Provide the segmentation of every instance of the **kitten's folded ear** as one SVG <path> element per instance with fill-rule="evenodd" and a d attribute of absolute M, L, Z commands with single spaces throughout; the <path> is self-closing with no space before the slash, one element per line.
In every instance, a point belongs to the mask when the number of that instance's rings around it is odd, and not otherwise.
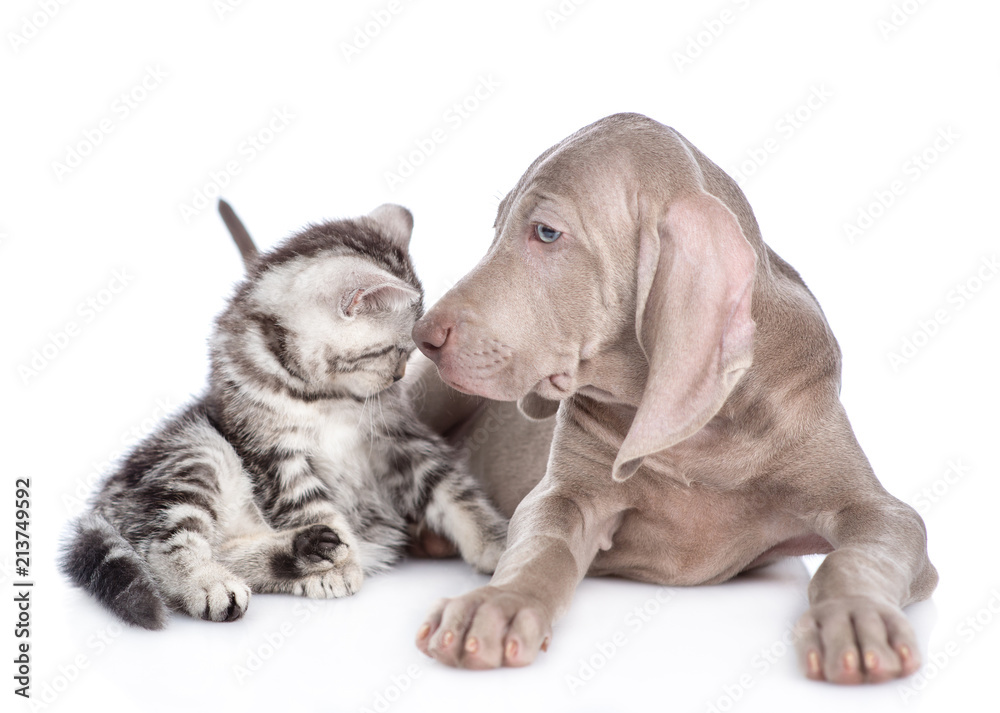
<path fill-rule="evenodd" d="M 411 212 L 403 206 L 387 203 L 379 206 L 369 213 L 367 217 L 376 222 L 384 234 L 405 251 L 408 247 L 413 227 L 413 218 Z"/>
<path fill-rule="evenodd" d="M 420 292 L 411 286 L 388 273 L 380 270 L 375 270 L 364 273 L 351 273 L 346 284 L 346 289 L 342 292 L 339 303 L 342 313 L 349 318 L 361 313 L 401 309 L 405 309 L 422 298 Z"/>

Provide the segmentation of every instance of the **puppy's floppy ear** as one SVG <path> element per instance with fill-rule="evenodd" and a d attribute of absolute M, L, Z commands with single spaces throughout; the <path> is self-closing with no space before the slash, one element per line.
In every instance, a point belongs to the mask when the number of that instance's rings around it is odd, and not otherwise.
<path fill-rule="evenodd" d="M 613 466 L 612 475 L 617 482 L 629 478 L 639 467 L 643 457 L 674 445 L 695 433 L 715 415 L 752 361 L 755 324 L 751 316 L 751 299 L 757 258 L 732 212 L 714 196 L 702 191 L 678 195 L 658 218 L 646 215 L 640 228 L 637 284 L 636 333 L 649 364 L 648 380 L 635 416 Z"/>

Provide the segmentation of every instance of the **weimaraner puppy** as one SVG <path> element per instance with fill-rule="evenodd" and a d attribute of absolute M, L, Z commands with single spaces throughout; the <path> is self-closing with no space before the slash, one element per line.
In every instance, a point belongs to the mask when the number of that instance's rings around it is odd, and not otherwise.
<path fill-rule="evenodd" d="M 507 548 L 489 585 L 437 604 L 417 634 L 418 648 L 445 664 L 475 669 L 527 665 L 548 645 L 554 621 L 568 608 L 576 585 L 584 575 L 614 575 L 665 585 L 717 583 L 785 556 L 829 552 L 809 585 L 809 608 L 800 621 L 797 650 L 808 677 L 843 683 L 885 680 L 915 672 L 920 660 L 914 633 L 900 608 L 931 595 L 938 576 L 927 555 L 925 526 L 915 511 L 883 490 L 857 442 L 839 398 L 841 353 L 822 311 L 796 271 L 764 244 L 747 199 L 732 179 L 677 132 L 640 114 L 617 114 L 585 127 L 539 156 L 499 206 L 493 242 L 483 260 L 416 323 L 414 341 L 435 364 L 446 389 L 431 369 L 423 374 L 427 420 L 468 440 L 474 467 L 501 507 L 513 512 Z M 555 414 L 554 425 L 528 421 L 498 401 L 516 401 L 520 413 L 537 420 Z"/>

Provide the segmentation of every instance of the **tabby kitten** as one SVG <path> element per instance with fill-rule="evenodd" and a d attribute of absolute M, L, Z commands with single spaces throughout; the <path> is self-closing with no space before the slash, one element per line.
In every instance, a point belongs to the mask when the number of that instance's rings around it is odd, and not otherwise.
<path fill-rule="evenodd" d="M 227 204 L 219 203 L 247 264 L 247 275 L 216 322 L 210 343 L 211 369 L 207 393 L 140 443 L 98 492 L 92 511 L 78 520 L 60 563 L 66 574 L 124 621 L 154 630 L 165 626 L 168 607 L 211 621 L 236 621 L 246 612 L 251 592 L 282 592 L 322 598 L 347 596 L 358 591 L 364 575 L 386 569 L 401 556 L 409 528 L 426 526 L 454 541 L 463 557 L 483 572 L 492 571 L 503 549 L 507 524 L 462 466 L 455 452 L 417 419 L 399 381 L 413 347 L 409 331 L 422 311 L 422 290 L 407 253 L 412 227 L 411 213 L 398 205 L 383 205 L 365 217 L 313 225 L 261 256 Z"/>

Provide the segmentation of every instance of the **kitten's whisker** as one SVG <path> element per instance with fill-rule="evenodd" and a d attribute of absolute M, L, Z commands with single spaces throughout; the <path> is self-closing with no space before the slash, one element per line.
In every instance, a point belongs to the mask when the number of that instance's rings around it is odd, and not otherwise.
<path fill-rule="evenodd" d="M 359 418 L 355 428 L 360 431 L 361 423 L 364 417 L 369 401 L 370 396 L 366 396 L 362 405 L 362 408 L 359 414 Z"/>
<path fill-rule="evenodd" d="M 383 427 L 385 431 L 389 431 L 388 424 L 386 420 L 384 412 L 382 406 L 382 400 L 383 399 L 379 398 L 378 403 L 380 416 L 382 420 Z"/>
<path fill-rule="evenodd" d="M 375 438 L 374 419 L 374 408 L 372 408 L 370 412 L 369 425 L 369 458 L 371 458 Z M 374 399 L 378 400 L 378 395 L 372 395 Z"/>

